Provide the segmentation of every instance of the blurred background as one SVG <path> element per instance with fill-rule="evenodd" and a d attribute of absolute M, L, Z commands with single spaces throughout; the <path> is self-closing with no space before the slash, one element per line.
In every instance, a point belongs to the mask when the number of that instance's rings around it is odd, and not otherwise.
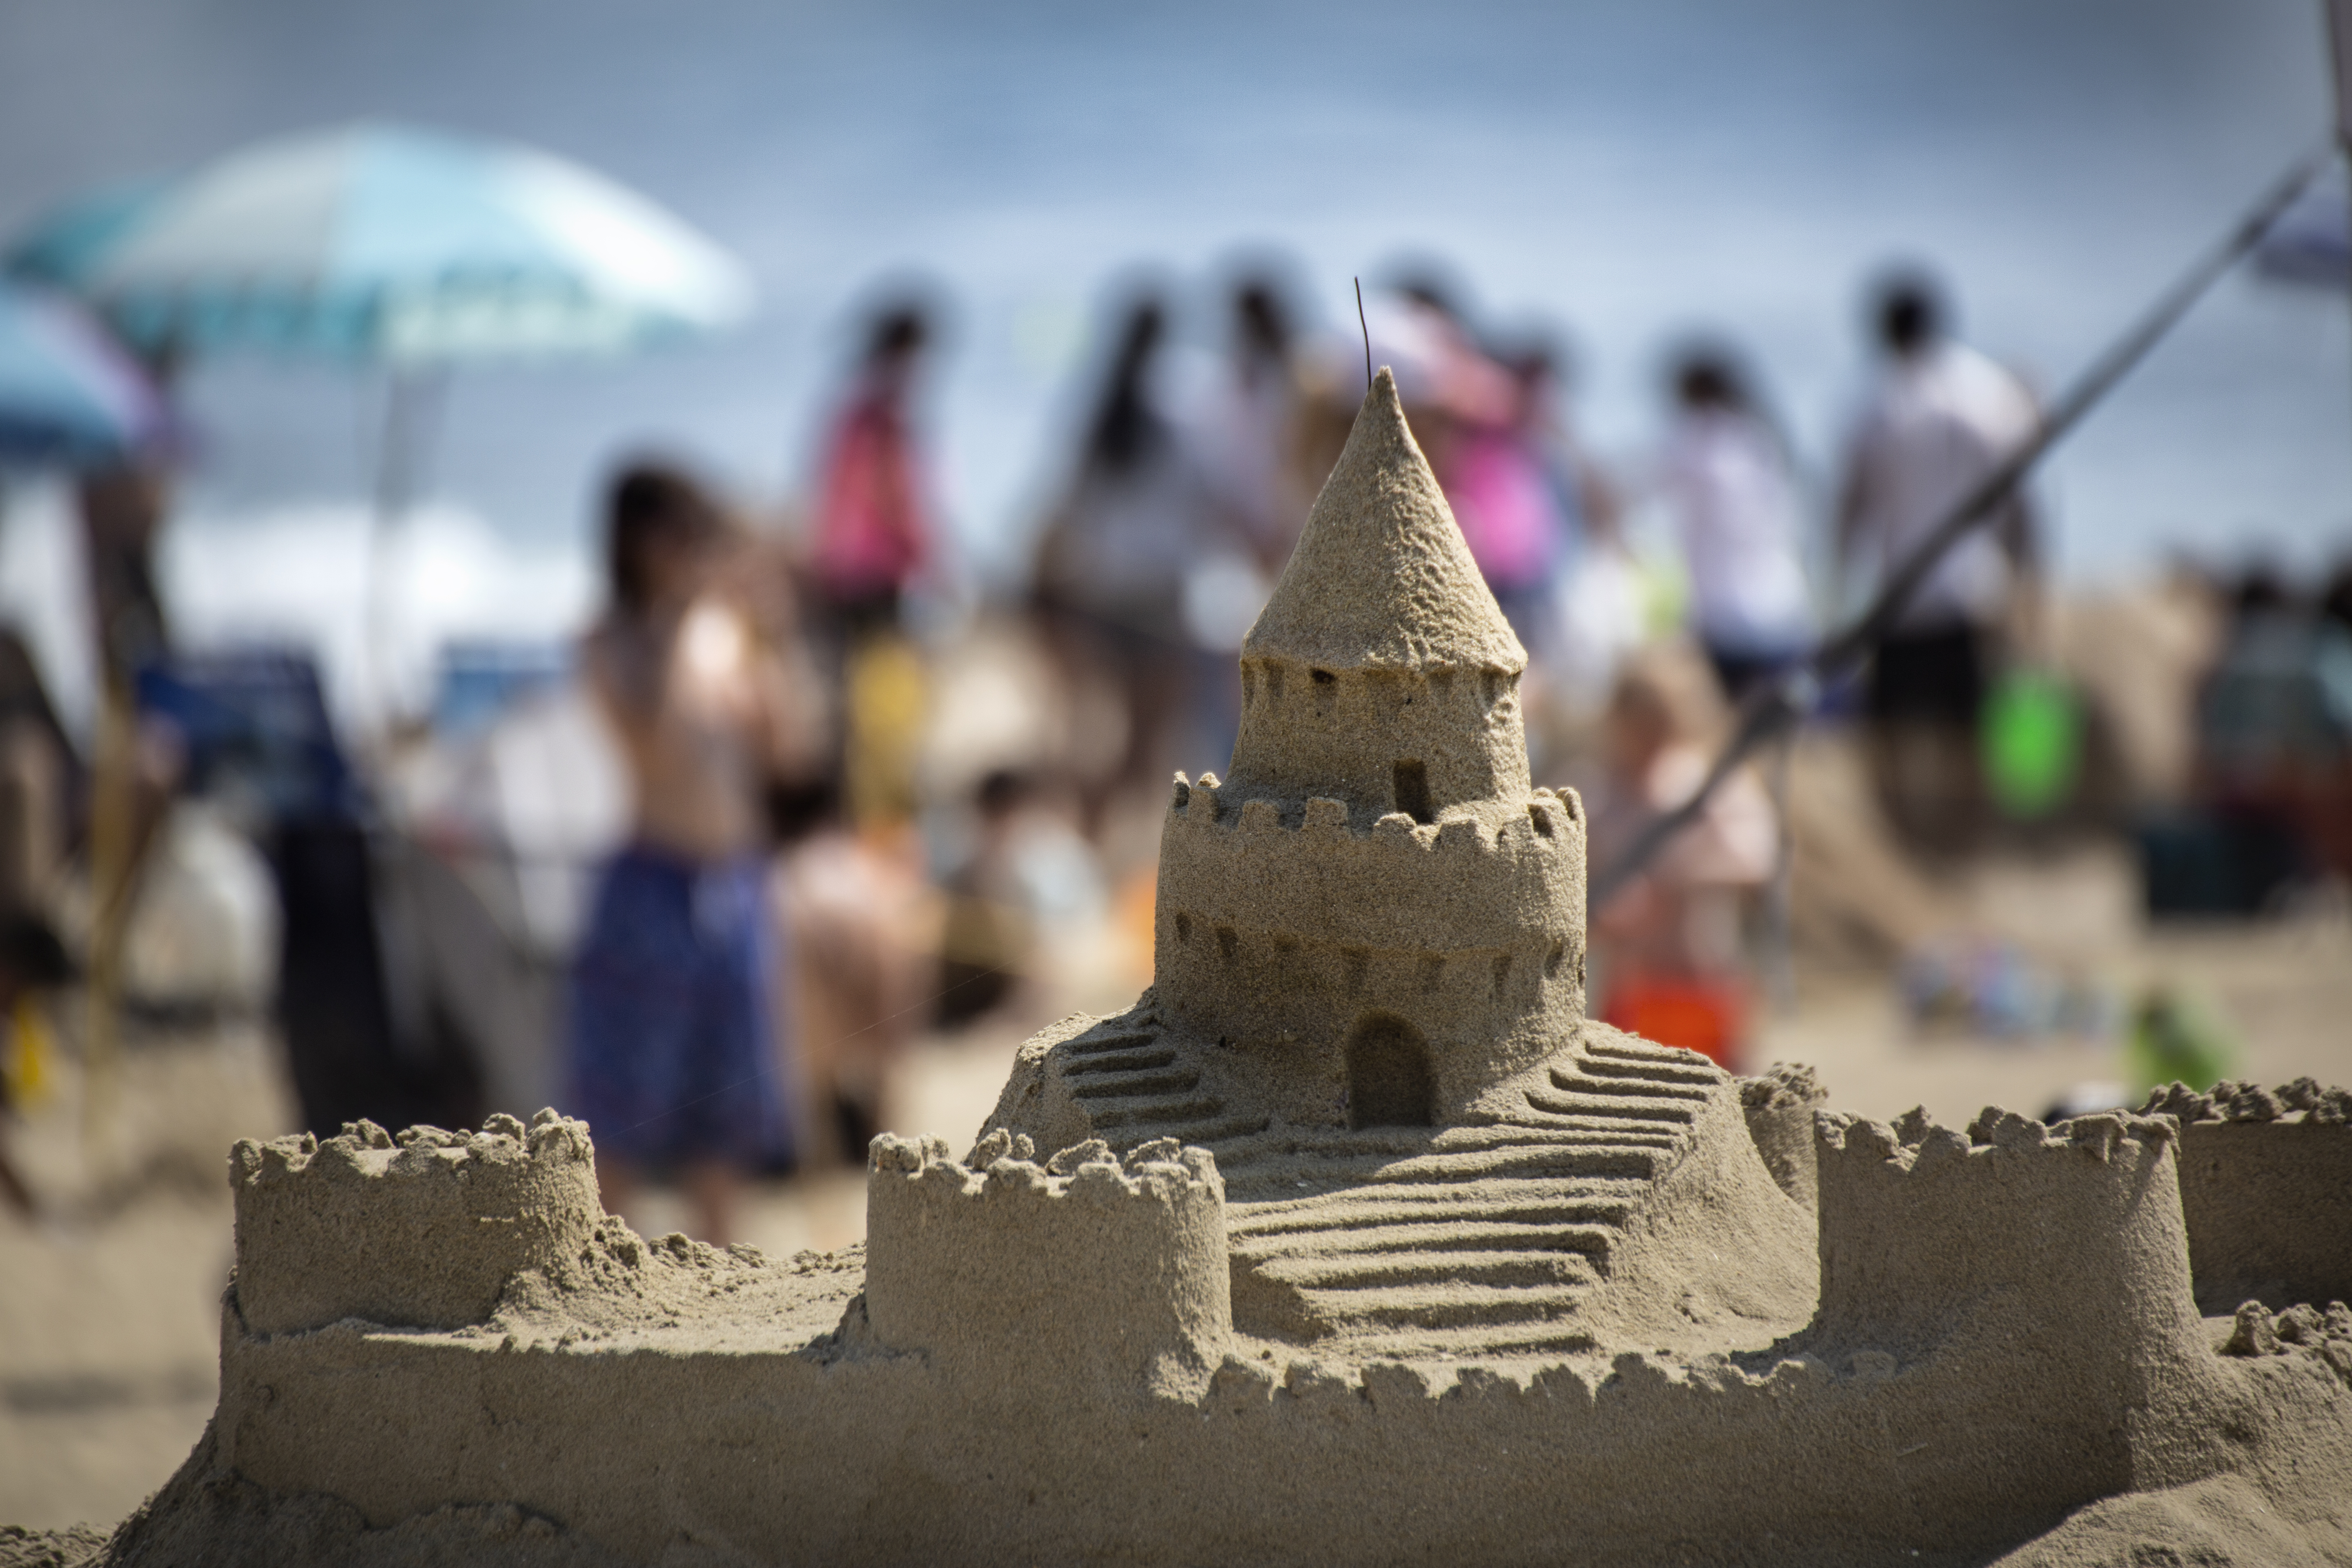
<path fill-rule="evenodd" d="M 592 1120 L 609 1204 L 637 1225 L 792 1251 L 862 1236 L 864 1142 L 877 1129 L 971 1139 L 1026 1033 L 1069 1010 L 1119 1010 L 1150 981 L 1153 862 L 1170 771 L 1222 771 L 1239 711 L 1234 658 L 1355 413 L 1366 354 L 1394 366 L 1416 430 L 1531 661 L 1524 688 L 1537 782 L 1584 791 L 1601 863 L 1695 789 L 1742 692 L 1850 620 L 1936 515 L 2032 436 L 2042 408 L 2326 132 L 2333 111 L 2323 17 L 2310 0 L 1738 5 L 1001 7 L 551 1 L 0 0 L 0 1523 L 115 1522 L 167 1477 L 208 1417 L 230 1226 L 222 1159 L 234 1138 L 563 1110 Z M 1872 666 L 1717 793 L 1695 825 L 1592 911 L 1594 1010 L 1741 1071 L 1810 1062 L 1843 1109 L 1964 1121 L 1989 1101 L 2042 1115 L 2137 1102 L 2157 1083 L 2352 1078 L 2352 268 L 2342 169 L 2331 166 L 1922 593 Z"/>

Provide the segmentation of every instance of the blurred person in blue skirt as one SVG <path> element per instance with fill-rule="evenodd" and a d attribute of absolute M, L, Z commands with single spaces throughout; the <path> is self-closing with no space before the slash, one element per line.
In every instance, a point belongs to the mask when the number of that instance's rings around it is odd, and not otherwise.
<path fill-rule="evenodd" d="M 743 1177 L 792 1153 L 772 976 L 782 971 L 767 906 L 761 801 L 769 780 L 803 771 L 814 752 L 814 694 L 798 690 L 775 651 L 761 647 L 749 618 L 719 591 L 730 538 L 719 509 L 689 478 L 664 467 L 640 464 L 621 473 L 611 492 L 607 524 L 611 605 L 583 647 L 583 670 L 625 763 L 635 796 L 631 841 L 605 866 L 571 978 L 566 1068 L 570 1110 L 592 1123 L 604 1207 L 618 1213 L 649 1168 L 672 1173 L 688 1193 L 702 1238 L 724 1245 Z"/>

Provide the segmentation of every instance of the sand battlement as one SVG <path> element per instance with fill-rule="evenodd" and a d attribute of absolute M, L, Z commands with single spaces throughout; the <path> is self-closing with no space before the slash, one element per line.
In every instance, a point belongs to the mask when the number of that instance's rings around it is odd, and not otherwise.
<path fill-rule="evenodd" d="M 1891 1351 L 2019 1332 L 2027 1322 L 2053 1364 L 2042 1375 L 2072 1382 L 2125 1377 L 2126 1366 L 2206 1354 L 2191 1294 L 2176 1166 L 2177 1127 L 2168 1120 L 2108 1112 L 2050 1125 L 1990 1107 L 1964 1132 L 1935 1125 L 1916 1110 L 1890 1125 L 1840 1113 L 1815 1113 L 1822 1299 L 1813 1333 L 1831 1345 L 1874 1345 Z M 2110 1389 L 2084 1405 L 2105 1407 Z"/>
<path fill-rule="evenodd" d="M 2352 1122 L 2352 1089 L 2322 1086 L 2307 1076 L 2272 1090 L 2252 1083 L 2224 1080 L 2201 1094 L 2179 1082 L 2154 1090 L 2141 1108 L 2141 1115 L 2168 1115 L 2185 1126 L 2200 1122 L 2266 1123 L 2284 1121 L 2332 1125 Z"/>
<path fill-rule="evenodd" d="M 1163 1139 L 1137 1147 L 1123 1161 L 1095 1139 L 1035 1163 L 1028 1142 L 998 1130 L 981 1142 L 969 1164 L 953 1162 L 940 1141 L 881 1135 L 870 1145 L 865 1325 L 879 1346 L 925 1354 L 952 1378 L 978 1391 L 1018 1389 L 1024 1399 L 1047 1387 L 1166 1393 L 1201 1386 L 1223 1358 L 1232 1330 L 1223 1182 L 1209 1152 Z"/>
<path fill-rule="evenodd" d="M 1395 811 L 1359 825 L 1340 798 L 1309 795 L 1291 809 L 1263 794 L 1234 801 L 1212 773 L 1195 784 L 1178 776 L 1162 837 L 1155 930 L 1155 987 L 1170 1016 L 1210 1039 L 1225 1039 L 1243 1051 L 1280 1053 L 1318 1070 L 1373 1013 L 1398 1018 L 1427 1042 L 1441 1103 L 1457 1107 L 1561 1046 L 1583 1014 L 1585 819 L 1575 795 L 1528 791 L 1516 807 L 1466 808 L 1431 823 Z"/>
<path fill-rule="evenodd" d="M 2177 1139 L 2177 1128 L 2165 1119 L 2115 1112 L 2082 1116 L 2053 1126 L 1990 1106 L 1964 1132 L 1933 1124 L 1916 1109 L 1890 1125 L 1844 1113 L 1815 1112 L 1819 1156 L 1825 1161 L 1835 1155 L 1855 1169 L 1874 1169 L 1880 1173 L 1931 1175 L 1954 1161 L 1973 1162 L 2074 1151 L 2105 1164 L 2123 1156 L 2126 1143 L 2158 1148 Z"/>
<path fill-rule="evenodd" d="M 1163 1139 L 1129 1150 L 1123 1158 L 1104 1140 L 1089 1140 L 1037 1162 L 1032 1139 L 998 1129 L 982 1137 L 963 1163 L 950 1158 L 946 1142 L 934 1137 L 905 1138 L 887 1132 L 875 1137 L 868 1150 L 869 1193 L 877 1186 L 897 1191 L 886 1179 L 897 1174 L 945 1213 L 957 1198 L 1016 1203 L 1024 1199 L 1047 1204 L 1076 1197 L 1098 1205 L 1132 1198 L 1173 1209 L 1211 1196 L 1222 1204 L 1224 1189 L 1210 1151 Z"/>
<path fill-rule="evenodd" d="M 501 1113 L 490 1115 L 480 1131 L 453 1131 L 420 1123 L 394 1134 L 369 1120 L 345 1123 L 341 1134 L 322 1142 L 309 1132 L 264 1142 L 245 1138 L 233 1146 L 230 1154 L 232 1189 L 305 1176 L 330 1181 L 347 1176 L 387 1177 L 395 1180 L 461 1176 L 478 1164 L 502 1165 L 546 1156 L 563 1162 L 593 1161 L 587 1124 L 546 1109 L 527 1127 L 517 1118 Z"/>
<path fill-rule="evenodd" d="M 602 1218 L 587 1125 L 546 1109 L 528 1127 L 511 1116 L 493 1115 L 477 1133 L 414 1126 L 395 1137 L 372 1122 L 357 1122 L 323 1142 L 310 1134 L 268 1142 L 240 1141 L 229 1157 L 236 1233 L 236 1304 L 248 1329 L 264 1334 L 311 1329 L 352 1317 L 392 1327 L 451 1328 L 485 1320 L 515 1272 L 556 1267 L 576 1251 Z"/>
<path fill-rule="evenodd" d="M 1392 809 L 1425 821 L 1465 806 L 1522 800 L 1530 789 L 1516 674 L 1438 668 L 1407 673 L 1340 671 L 1304 668 L 1277 659 L 1245 659 L 1242 666 L 1243 703 L 1228 789 L 1297 801 L 1310 794 L 1345 799 L 1360 826 Z"/>
<path fill-rule="evenodd" d="M 1738 1079 L 1743 1113 L 1758 1152 L 1783 1192 L 1810 1211 L 1818 1205 L 1813 1114 L 1828 1096 L 1811 1068 L 1797 1064 L 1775 1063 L 1762 1075 Z"/>
<path fill-rule="evenodd" d="M 1584 831 L 1578 803 L 1540 792 L 1497 828 L 1472 816 L 1423 825 L 1393 812 L 1361 832 L 1349 826 L 1344 804 L 1326 797 L 1310 797 L 1296 818 L 1286 819 L 1274 801 L 1259 796 L 1221 812 L 1206 783 L 1190 789 L 1188 805 L 1171 809 L 1163 833 L 1156 945 L 1160 964 L 1178 970 L 1172 990 L 1164 967 L 1161 988 L 1184 1011 L 1195 1001 L 1181 962 L 1189 946 L 1231 967 L 1244 931 L 1377 952 L 1519 953 L 1523 970 L 1557 979 L 1563 960 L 1574 971 L 1583 952 Z"/>
<path fill-rule="evenodd" d="M 1214 828 L 1246 839 L 1267 838 L 1279 832 L 1328 844 L 1370 840 L 1403 852 L 1409 847 L 1427 854 L 1573 854 L 1580 864 L 1585 815 L 1577 792 L 1539 787 L 1526 792 L 1523 810 L 1496 800 L 1452 808 L 1432 821 L 1399 809 L 1367 816 L 1351 811 L 1348 801 L 1322 794 L 1286 797 L 1223 784 L 1213 772 L 1193 782 L 1180 771 L 1174 777 L 1169 815 L 1171 829 L 1179 822 L 1191 828 Z"/>
<path fill-rule="evenodd" d="M 2273 1310 L 2352 1297 L 2352 1092 L 2305 1078 L 2275 1089 L 2226 1080 L 2200 1095 L 2178 1083 L 2152 1093 L 2143 1110 L 2179 1123 L 2180 1131 L 2180 1186 L 2198 1304 L 2208 1316 L 2229 1313 L 2252 1300 Z"/>

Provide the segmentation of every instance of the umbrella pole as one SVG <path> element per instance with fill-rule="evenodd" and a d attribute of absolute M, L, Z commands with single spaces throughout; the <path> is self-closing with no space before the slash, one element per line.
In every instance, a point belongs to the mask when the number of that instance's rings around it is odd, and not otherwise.
<path fill-rule="evenodd" d="M 102 683 L 100 716 L 94 759 L 89 843 L 93 919 L 89 961 L 83 1105 L 84 1149 L 94 1171 L 111 1155 L 110 1129 L 119 1095 L 120 1009 L 124 950 L 136 869 L 135 700 L 126 679 L 110 672 Z"/>
<path fill-rule="evenodd" d="M 380 734 L 388 739 L 399 716 L 395 703 L 394 614 L 397 608 L 393 574 L 393 545 L 413 501 L 421 465 L 423 427 L 430 406 L 432 384 L 417 372 L 395 366 L 389 374 L 364 574 L 365 636 L 363 694 L 374 710 L 371 720 Z"/>

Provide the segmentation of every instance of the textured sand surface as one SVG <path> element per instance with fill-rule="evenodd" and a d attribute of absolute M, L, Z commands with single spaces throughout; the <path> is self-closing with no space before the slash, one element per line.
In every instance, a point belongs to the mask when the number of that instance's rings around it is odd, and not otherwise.
<path fill-rule="evenodd" d="M 1885 1122 L 1832 1109 L 1801 1068 L 1747 1080 L 1582 1018 L 1583 824 L 1577 798 L 1529 787 L 1515 688 L 1523 659 L 1476 577 L 1382 374 L 1244 661 L 1245 714 L 1231 781 L 1177 782 L 1163 837 L 1156 983 L 1122 1014 L 1067 1018 L 1022 1046 L 983 1134 L 961 1160 L 937 1137 L 874 1141 L 865 1247 L 782 1259 L 640 1235 L 595 1206 L 591 1130 L 551 1110 L 462 1133 L 372 1127 L 236 1146 L 236 1275 L 220 1307 L 220 1402 L 174 1479 L 96 1553 L 108 1563 L 940 1562 L 2053 1564 L 2352 1561 L 2352 1309 L 2332 1295 L 2352 1274 L 2352 1096 L 2313 1080 L 2160 1092 L 2140 1110 L 2043 1122 L 1989 1107 L 1962 1130 L 1916 1110 Z M 89 1556 L 89 1537 L 17 1538 L 0 1562 Z"/>

